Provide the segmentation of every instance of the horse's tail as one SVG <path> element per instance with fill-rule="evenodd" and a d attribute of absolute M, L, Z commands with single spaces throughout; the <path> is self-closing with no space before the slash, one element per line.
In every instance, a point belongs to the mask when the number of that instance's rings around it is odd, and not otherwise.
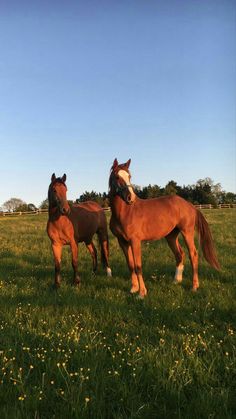
<path fill-rule="evenodd" d="M 207 262 L 213 267 L 218 270 L 220 269 L 220 265 L 217 258 L 216 252 L 214 246 L 213 240 L 209 226 L 205 218 L 202 213 L 198 210 L 196 210 L 197 212 L 196 220 L 196 224 L 199 235 L 199 239 L 203 254 Z"/>

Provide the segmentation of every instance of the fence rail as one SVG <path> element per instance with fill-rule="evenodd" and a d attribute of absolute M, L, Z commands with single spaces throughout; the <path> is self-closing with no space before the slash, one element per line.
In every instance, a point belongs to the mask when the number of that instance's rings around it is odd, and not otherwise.
<path fill-rule="evenodd" d="M 0 212 L 0 217 L 15 217 L 25 215 L 38 215 L 49 212 L 48 211 L 48 209 L 38 209 L 34 211 L 20 212 Z M 195 204 L 197 205 L 193 205 L 198 209 L 229 209 L 236 208 L 236 204 L 219 204 L 216 206 L 215 206 L 211 204 Z M 110 207 L 105 207 L 107 208 L 103 208 L 104 211 L 110 211 Z"/>
<path fill-rule="evenodd" d="M 24 215 L 38 215 L 43 213 L 47 213 L 49 211 L 46 209 L 38 209 L 33 211 L 29 211 L 9 212 L 0 212 L 0 217 L 4 217 L 6 216 L 8 217 L 12 217 Z"/>
<path fill-rule="evenodd" d="M 198 209 L 223 209 L 232 208 L 236 208 L 236 204 L 220 204 L 216 205 L 208 204 L 195 204 L 195 207 Z"/>

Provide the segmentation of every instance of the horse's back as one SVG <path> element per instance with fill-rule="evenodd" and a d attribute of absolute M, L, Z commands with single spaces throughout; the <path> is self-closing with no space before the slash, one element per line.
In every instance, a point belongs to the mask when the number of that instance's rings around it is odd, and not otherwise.
<path fill-rule="evenodd" d="M 102 208 L 97 202 L 93 201 L 86 201 L 81 203 L 75 204 L 72 205 L 72 208 L 78 208 L 83 209 L 88 211 L 97 212 L 103 212 L 103 210 Z"/>
<path fill-rule="evenodd" d="M 71 211 L 68 217 L 71 221 L 74 227 L 74 234 L 76 242 L 81 242 L 90 243 L 94 234 L 98 232 L 106 223 L 105 216 L 104 212 L 101 206 L 95 202 L 91 201 L 87 201 L 79 204 L 75 204 L 71 206 Z"/>

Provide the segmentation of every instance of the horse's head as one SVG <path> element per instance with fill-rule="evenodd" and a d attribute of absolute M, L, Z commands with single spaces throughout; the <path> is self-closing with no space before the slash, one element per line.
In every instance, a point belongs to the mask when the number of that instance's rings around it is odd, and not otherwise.
<path fill-rule="evenodd" d="M 60 178 L 56 178 L 54 172 L 51 178 L 51 183 L 49 187 L 48 196 L 49 204 L 49 208 L 57 208 L 62 215 L 66 215 L 70 213 L 70 207 L 68 203 L 66 194 L 67 190 L 66 183 L 65 185 L 66 178 L 66 174 L 65 174 Z"/>
<path fill-rule="evenodd" d="M 117 195 L 121 197 L 126 203 L 130 205 L 131 204 L 135 201 L 136 197 L 136 196 L 133 190 L 133 187 L 130 182 L 131 176 L 131 175 L 129 171 L 129 167 L 131 162 L 130 158 L 126 163 L 120 164 L 118 163 L 117 159 L 115 159 L 112 166 L 109 181 L 109 187 L 111 195 Z"/>

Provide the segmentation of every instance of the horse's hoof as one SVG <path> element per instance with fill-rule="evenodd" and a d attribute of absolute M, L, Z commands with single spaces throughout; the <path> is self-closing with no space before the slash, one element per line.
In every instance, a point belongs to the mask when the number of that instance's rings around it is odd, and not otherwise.
<path fill-rule="evenodd" d="M 141 291 L 140 292 L 137 297 L 139 299 L 144 299 L 147 295 L 147 290 L 145 289 Z"/>
<path fill-rule="evenodd" d="M 193 288 L 190 290 L 194 293 L 196 293 L 198 290 L 198 286 L 197 288 Z"/>
<path fill-rule="evenodd" d="M 111 268 L 107 267 L 106 269 L 107 275 L 108 277 L 112 277 L 112 272 Z"/>
<path fill-rule="evenodd" d="M 139 288 L 131 288 L 130 290 L 130 294 L 135 294 L 139 292 Z"/>
<path fill-rule="evenodd" d="M 81 286 L 80 285 L 80 280 L 77 280 L 73 282 L 72 285 L 72 286 L 77 287 Z"/>
<path fill-rule="evenodd" d="M 173 282 L 173 284 L 177 285 L 182 283 L 182 280 L 180 280 L 174 279 Z"/>
<path fill-rule="evenodd" d="M 61 286 L 60 283 L 54 283 L 53 285 L 53 289 L 56 290 L 58 290 L 60 287 Z"/>
<path fill-rule="evenodd" d="M 138 299 L 136 300 L 144 300 L 144 299 L 146 295 L 147 294 L 138 294 L 136 298 Z"/>

